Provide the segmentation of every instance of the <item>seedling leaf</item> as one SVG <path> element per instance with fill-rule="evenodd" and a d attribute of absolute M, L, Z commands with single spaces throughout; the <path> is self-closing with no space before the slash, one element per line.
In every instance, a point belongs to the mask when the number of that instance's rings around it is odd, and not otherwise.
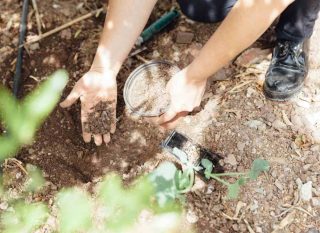
<path fill-rule="evenodd" d="M 160 206 L 160 207 L 164 207 L 176 198 L 177 194 L 177 189 L 175 184 L 175 180 L 177 171 L 177 169 L 173 163 L 167 162 L 163 162 L 165 163 L 160 164 L 158 168 L 153 171 L 149 176 L 149 179 L 152 184 L 153 182 L 156 192 L 156 197 Z"/>
<path fill-rule="evenodd" d="M 26 183 L 26 190 L 32 192 L 40 190 L 43 186 L 45 182 L 45 180 L 43 177 L 41 170 L 35 166 L 28 164 L 27 164 L 26 168 L 28 172 L 29 178 Z"/>
<path fill-rule="evenodd" d="M 240 185 L 240 186 L 246 184 L 246 178 L 242 176 L 238 179 L 237 183 Z"/>
<path fill-rule="evenodd" d="M 240 186 L 238 182 L 237 182 L 233 184 L 230 184 L 228 187 L 228 198 L 230 199 L 234 199 L 238 197 L 240 190 Z"/>
<path fill-rule="evenodd" d="M 268 171 L 269 169 L 269 165 L 268 161 L 261 159 L 255 159 L 253 163 L 251 169 L 249 173 L 249 178 L 252 180 L 256 180 L 260 174 L 261 172 Z"/>

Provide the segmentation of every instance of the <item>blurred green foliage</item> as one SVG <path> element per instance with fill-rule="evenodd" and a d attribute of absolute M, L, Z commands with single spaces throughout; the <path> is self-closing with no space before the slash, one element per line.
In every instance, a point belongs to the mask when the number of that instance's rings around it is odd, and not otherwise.
<path fill-rule="evenodd" d="M 61 190 L 55 197 L 53 205 L 57 210 L 56 216 L 58 221 L 58 225 L 55 230 L 62 233 L 83 232 L 125 232 L 134 225 L 142 211 L 147 210 L 162 221 L 164 217 L 166 225 L 155 223 L 153 232 L 166 232 L 175 227 L 180 217 L 180 209 L 174 197 L 159 205 L 157 197 L 161 197 L 162 189 L 157 189 L 151 178 L 147 176 L 137 180 L 129 187 L 125 188 L 119 176 L 109 175 L 103 181 L 96 185 L 95 198 L 88 192 L 79 188 L 70 188 Z M 0 161 L 13 156 L 21 146 L 31 143 L 37 130 L 59 101 L 61 93 L 67 82 L 67 73 L 62 69 L 53 74 L 42 84 L 22 101 L 17 101 L 8 90 L 0 87 L 0 118 L 6 129 L 6 133 L 0 137 Z M 1 203 L 8 205 L 0 211 L 0 231 L 7 233 L 35 232 L 39 227 L 43 226 L 51 214 L 46 203 L 30 203 L 30 197 L 40 192 L 45 183 L 41 170 L 29 163 L 26 167 L 27 177 L 23 187 L 22 194 L 17 197 L 13 197 L 8 189 L 1 190 Z M 158 177 L 162 176 L 158 172 Z"/>
<path fill-rule="evenodd" d="M 2 161 L 10 155 L 14 155 L 21 145 L 30 144 L 32 141 L 37 129 L 39 128 L 41 124 L 54 108 L 59 100 L 61 93 L 67 82 L 68 78 L 67 72 L 63 70 L 58 70 L 49 77 L 46 82 L 45 82 L 23 100 L 19 102 L 15 99 L 9 91 L 2 87 L 0 87 L 0 116 L 6 128 L 6 134 L 1 136 L 0 137 L 0 161 Z"/>

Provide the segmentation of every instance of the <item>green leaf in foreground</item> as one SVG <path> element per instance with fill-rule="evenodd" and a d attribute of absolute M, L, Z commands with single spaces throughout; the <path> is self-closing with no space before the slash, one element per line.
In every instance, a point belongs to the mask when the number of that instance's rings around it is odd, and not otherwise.
<path fill-rule="evenodd" d="M 34 192 L 40 190 L 43 186 L 45 182 L 45 180 L 43 177 L 41 170 L 35 166 L 31 165 L 32 164 L 27 164 L 26 169 L 27 169 L 29 178 L 26 183 L 26 189 L 27 191 Z"/>
<path fill-rule="evenodd" d="M 251 169 L 249 173 L 249 178 L 253 180 L 257 179 L 261 172 L 268 171 L 270 167 L 268 161 L 261 159 L 255 159 L 253 163 Z"/>
<path fill-rule="evenodd" d="M 1 224 L 5 230 L 1 232 L 8 233 L 35 232 L 35 230 L 45 222 L 48 216 L 48 209 L 44 204 L 40 203 L 34 203 L 30 204 L 30 203 L 19 202 L 13 206 L 14 211 L 8 211 L 3 213 L 1 217 Z"/>
<path fill-rule="evenodd" d="M 92 222 L 91 216 L 92 210 L 92 204 L 90 199 L 88 195 L 84 192 L 78 189 L 68 189 L 59 193 L 58 198 L 58 206 L 59 210 L 58 214 L 58 218 L 60 226 L 60 232 L 64 233 L 81 232 L 88 230 L 91 226 Z"/>
<path fill-rule="evenodd" d="M 149 175 L 149 180 L 154 184 L 156 192 L 156 198 L 160 206 L 160 207 L 164 207 L 169 203 L 173 201 L 174 201 L 177 196 L 177 189 L 175 183 L 175 181 L 177 169 L 173 163 L 167 162 L 165 162 L 161 164 Z"/>
<path fill-rule="evenodd" d="M 23 117 L 24 121 L 19 130 L 14 132 L 19 139 L 22 143 L 27 143 L 31 142 L 35 132 L 40 125 L 44 120 L 51 112 L 59 101 L 61 93 L 67 83 L 68 77 L 68 73 L 64 70 L 59 70 L 55 72 L 43 83 L 35 90 L 23 100 L 22 104 L 21 104 Z"/>

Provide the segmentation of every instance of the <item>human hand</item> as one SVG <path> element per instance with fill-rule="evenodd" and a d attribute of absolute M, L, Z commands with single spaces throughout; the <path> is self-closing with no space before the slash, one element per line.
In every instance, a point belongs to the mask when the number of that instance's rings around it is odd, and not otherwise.
<path fill-rule="evenodd" d="M 195 108 L 199 106 L 201 102 L 206 86 L 206 80 L 194 80 L 189 77 L 186 68 L 173 76 L 167 85 L 167 89 L 170 95 L 171 101 L 170 105 L 166 113 L 159 117 L 156 121 L 158 124 L 167 129 L 174 128 L 178 122 L 178 120 L 185 116 Z"/>
<path fill-rule="evenodd" d="M 70 107 L 79 97 L 81 102 L 81 117 L 83 137 L 84 141 L 87 143 L 91 141 L 92 134 L 96 145 L 101 145 L 103 141 L 107 144 L 110 142 L 110 134 L 114 133 L 116 129 L 116 112 L 117 94 L 116 75 L 111 73 L 94 70 L 90 70 L 79 80 L 78 80 L 70 94 L 64 101 L 59 104 L 64 108 Z M 108 108 L 104 110 L 99 109 L 102 111 L 101 117 L 98 113 L 98 119 L 96 115 L 98 111 L 94 112 L 96 107 L 105 105 Z M 103 133 L 100 129 L 94 130 L 89 130 L 93 128 L 91 126 L 92 122 L 96 126 L 106 126 L 102 128 L 109 129 Z M 99 123 L 89 121 L 93 116 L 96 121 L 105 121 Z M 106 123 L 105 115 L 110 119 Z M 105 118 L 101 118 L 103 114 Z"/>

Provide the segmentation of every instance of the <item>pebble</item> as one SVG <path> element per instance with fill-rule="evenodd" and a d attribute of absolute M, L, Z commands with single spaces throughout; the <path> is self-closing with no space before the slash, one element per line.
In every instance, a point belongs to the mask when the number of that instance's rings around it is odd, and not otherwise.
<path fill-rule="evenodd" d="M 312 181 L 310 181 L 306 183 L 301 186 L 300 193 L 301 199 L 304 201 L 310 201 L 312 198 Z"/>
<path fill-rule="evenodd" d="M 237 145 L 238 150 L 242 152 L 243 152 L 246 145 L 246 143 L 240 142 L 238 142 Z"/>
<path fill-rule="evenodd" d="M 286 129 L 287 127 L 287 125 L 280 120 L 276 120 L 272 123 L 272 127 L 276 128 L 275 129 L 279 131 L 283 129 Z"/>
<path fill-rule="evenodd" d="M 296 101 L 296 105 L 300 107 L 305 109 L 309 109 L 311 106 L 311 104 L 309 102 L 299 99 L 297 100 Z"/>
<path fill-rule="evenodd" d="M 250 207 L 250 209 L 253 213 L 254 212 L 259 208 L 258 201 L 257 200 L 253 200 L 253 202 Z"/>
<path fill-rule="evenodd" d="M 61 30 L 60 37 L 63 39 L 70 40 L 72 36 L 71 30 L 70 29 L 66 29 L 62 31 Z"/>
<path fill-rule="evenodd" d="M 308 230 L 307 233 L 320 233 L 320 231 L 315 228 L 312 228 Z"/>
<path fill-rule="evenodd" d="M 271 50 L 267 49 L 254 48 L 250 48 L 246 50 L 235 60 L 235 64 L 239 66 L 243 66 L 245 67 L 249 66 L 253 64 L 262 62 L 262 61 L 267 59 L 271 52 Z"/>
<path fill-rule="evenodd" d="M 277 179 L 275 182 L 275 186 L 280 190 L 283 191 L 284 188 L 281 182 Z"/>
<path fill-rule="evenodd" d="M 233 230 L 237 232 L 238 230 L 239 232 L 239 225 L 237 224 L 233 224 L 232 227 Z"/>
<path fill-rule="evenodd" d="M 266 124 L 264 122 L 257 120 L 252 120 L 248 121 L 244 124 L 247 126 L 251 128 L 256 129 L 260 131 L 264 131 L 266 128 Z"/>
<path fill-rule="evenodd" d="M 80 160 L 82 158 L 84 153 L 82 152 L 84 151 L 79 151 L 77 152 L 77 156 Z"/>
<path fill-rule="evenodd" d="M 238 163 L 234 155 L 233 154 L 229 154 L 227 158 L 224 159 L 224 162 L 229 164 L 233 166 L 236 166 Z"/>
<path fill-rule="evenodd" d="M 40 47 L 39 43 L 32 43 L 31 45 L 30 43 L 29 49 L 32 51 L 39 49 L 40 49 Z"/>
<path fill-rule="evenodd" d="M 199 219 L 197 215 L 191 210 L 188 210 L 186 217 L 187 221 L 192 224 L 197 222 Z"/>
<path fill-rule="evenodd" d="M 7 202 L 2 202 L 0 205 L 0 209 L 2 210 L 6 210 L 8 207 L 9 206 Z"/>
<path fill-rule="evenodd" d="M 320 199 L 318 198 L 313 198 L 312 197 L 311 202 L 314 207 L 319 207 L 320 205 Z"/>
<path fill-rule="evenodd" d="M 176 39 L 176 43 L 181 44 L 190 44 L 192 41 L 194 37 L 194 33 L 189 32 L 185 32 L 179 31 L 177 34 Z"/>

